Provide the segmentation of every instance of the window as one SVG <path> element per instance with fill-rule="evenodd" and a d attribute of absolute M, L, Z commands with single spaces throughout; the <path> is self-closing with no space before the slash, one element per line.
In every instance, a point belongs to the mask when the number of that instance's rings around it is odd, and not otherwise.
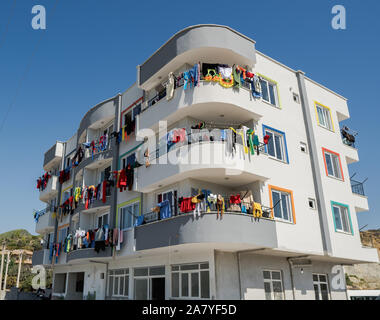
<path fill-rule="evenodd" d="M 315 300 L 329 300 L 329 292 L 327 279 L 327 275 L 323 274 L 313 274 L 313 284 L 315 295 Z"/>
<path fill-rule="evenodd" d="M 308 153 L 307 148 L 307 144 L 303 142 L 300 142 L 300 148 L 301 152 Z"/>
<path fill-rule="evenodd" d="M 310 209 L 314 209 L 315 211 L 316 207 L 316 200 L 311 198 L 308 199 L 308 204 Z"/>
<path fill-rule="evenodd" d="M 98 219 L 97 228 L 99 228 L 108 224 L 109 222 L 109 213 L 108 213 L 98 216 Z"/>
<path fill-rule="evenodd" d="M 268 300 L 284 300 L 284 294 L 283 289 L 282 276 L 281 271 L 276 271 L 264 270 L 263 273 L 264 285 L 265 299 Z"/>
<path fill-rule="evenodd" d="M 120 208 L 120 226 L 121 230 L 125 230 L 133 227 L 137 218 L 140 214 L 139 209 L 139 201 L 134 203 L 126 206 L 122 208 Z"/>
<path fill-rule="evenodd" d="M 66 238 L 68 234 L 68 227 L 64 227 L 64 228 L 59 229 L 57 242 L 63 242 Z"/>
<path fill-rule="evenodd" d="M 346 233 L 352 233 L 352 227 L 350 215 L 349 211 L 349 207 L 346 205 L 334 202 L 332 202 L 332 208 L 334 221 L 335 231 L 345 232 Z"/>
<path fill-rule="evenodd" d="M 329 150 L 322 148 L 323 152 L 324 160 L 325 163 L 326 175 L 332 177 L 339 179 L 344 180 L 342 172 L 342 168 L 339 154 Z"/>
<path fill-rule="evenodd" d="M 289 163 L 288 162 L 287 147 L 285 133 L 281 131 L 271 128 L 267 126 L 263 126 L 263 130 L 264 136 L 268 135 L 270 138 L 266 147 L 266 152 L 267 150 L 268 155 L 281 161 Z"/>
<path fill-rule="evenodd" d="M 151 267 L 134 268 L 134 298 L 137 300 L 165 300 L 165 266 L 155 266 Z"/>
<path fill-rule="evenodd" d="M 177 215 L 178 211 L 177 200 L 177 190 L 170 190 L 165 192 L 164 192 L 157 195 L 157 203 L 161 203 L 163 201 L 168 200 L 171 206 L 172 215 Z"/>
<path fill-rule="evenodd" d="M 320 104 L 316 103 L 315 106 L 317 115 L 318 123 L 321 126 L 327 129 L 332 131 L 334 130 L 332 121 L 331 117 L 331 113 L 329 108 Z"/>
<path fill-rule="evenodd" d="M 172 266 L 171 289 L 171 294 L 173 298 L 206 299 L 210 298 L 209 263 L 196 263 L 198 264 L 174 265 Z"/>
<path fill-rule="evenodd" d="M 121 297 L 128 298 L 129 294 L 129 269 L 119 269 L 115 270 L 111 270 L 109 271 L 108 280 L 108 295 L 111 297 Z"/>
<path fill-rule="evenodd" d="M 111 166 L 108 166 L 108 167 L 101 171 L 100 174 L 100 179 L 99 183 L 103 182 L 104 180 L 108 180 L 110 178 L 111 172 Z"/>
<path fill-rule="evenodd" d="M 273 208 L 273 214 L 275 219 L 295 223 L 295 221 L 293 195 L 292 191 L 272 186 L 269 186 L 270 194 L 271 205 Z"/>
<path fill-rule="evenodd" d="M 277 85 L 274 81 L 271 81 L 265 78 L 261 77 L 260 80 L 261 87 L 262 93 L 262 99 L 267 102 L 275 106 L 278 106 L 278 102 Z"/>
<path fill-rule="evenodd" d="M 134 153 L 122 159 L 122 166 L 125 170 L 130 163 L 131 166 L 135 164 L 136 158 L 136 154 Z"/>

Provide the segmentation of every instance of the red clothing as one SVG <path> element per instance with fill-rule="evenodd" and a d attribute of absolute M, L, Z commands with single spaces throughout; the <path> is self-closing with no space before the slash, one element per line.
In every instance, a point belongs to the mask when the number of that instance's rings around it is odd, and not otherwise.
<path fill-rule="evenodd" d="M 117 183 L 117 188 L 119 188 L 121 192 L 127 189 L 127 179 L 126 170 L 124 169 L 123 168 L 120 172 Z"/>
<path fill-rule="evenodd" d="M 264 138 L 264 144 L 268 144 L 268 142 L 270 138 L 270 136 L 269 135 L 265 135 Z"/>
<path fill-rule="evenodd" d="M 181 212 L 186 213 L 194 210 L 196 205 L 196 204 L 191 202 L 192 197 L 187 197 L 189 198 L 183 198 L 182 203 L 181 201 L 180 208 Z"/>
<path fill-rule="evenodd" d="M 240 194 L 236 195 L 237 196 L 231 195 L 230 197 L 230 204 L 239 204 L 241 203 Z"/>

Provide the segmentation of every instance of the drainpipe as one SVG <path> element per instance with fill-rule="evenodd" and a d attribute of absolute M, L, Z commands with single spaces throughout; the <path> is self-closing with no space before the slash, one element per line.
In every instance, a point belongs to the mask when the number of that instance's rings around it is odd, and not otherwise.
<path fill-rule="evenodd" d="M 266 250 L 268 248 L 258 248 L 260 249 L 255 249 L 241 250 L 236 252 L 237 256 L 238 271 L 239 285 L 239 291 L 240 299 L 241 301 L 243 297 L 242 290 L 241 275 L 240 260 L 240 254 L 243 253 L 248 253 L 260 251 Z M 215 269 L 215 266 L 214 267 Z"/>
<path fill-rule="evenodd" d="M 296 300 L 295 296 L 295 292 L 294 281 L 293 275 L 292 260 L 302 258 L 306 258 L 310 256 L 306 255 L 302 255 L 304 256 L 292 257 L 288 257 L 287 260 L 289 265 L 290 275 L 291 284 L 292 288 L 293 300 Z"/>
<path fill-rule="evenodd" d="M 105 297 L 106 299 L 108 288 L 108 274 L 109 266 L 109 262 L 94 261 L 90 260 L 89 262 L 94 263 L 105 264 L 106 266 L 105 281 L 106 279 L 105 288 Z"/>
<path fill-rule="evenodd" d="M 311 110 L 309 105 L 305 82 L 304 72 L 299 70 L 296 73 L 300 95 L 307 140 L 309 147 L 309 153 L 311 165 L 314 187 L 318 210 L 318 214 L 320 225 L 323 249 L 326 255 L 332 255 L 332 248 L 328 225 L 327 214 L 321 176 L 321 171 L 317 155 L 319 151 L 316 143 L 314 130 L 313 129 L 313 123 L 311 115 Z"/>

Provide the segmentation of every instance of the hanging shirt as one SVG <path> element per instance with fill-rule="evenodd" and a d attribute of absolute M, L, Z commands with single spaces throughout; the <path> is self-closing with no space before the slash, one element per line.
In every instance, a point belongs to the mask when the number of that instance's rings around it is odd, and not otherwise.
<path fill-rule="evenodd" d="M 164 200 L 164 201 L 160 203 L 157 205 L 160 209 L 160 218 L 163 219 L 170 218 L 172 216 L 171 212 L 171 208 L 169 200 Z"/>

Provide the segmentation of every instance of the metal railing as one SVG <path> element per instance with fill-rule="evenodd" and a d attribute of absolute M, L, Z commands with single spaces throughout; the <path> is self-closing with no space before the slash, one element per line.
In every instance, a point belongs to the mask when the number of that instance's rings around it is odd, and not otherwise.
<path fill-rule="evenodd" d="M 351 183 L 351 188 L 353 193 L 356 194 L 360 195 L 365 196 L 364 187 L 364 183 L 356 181 L 356 180 L 351 179 L 350 181 Z"/>

